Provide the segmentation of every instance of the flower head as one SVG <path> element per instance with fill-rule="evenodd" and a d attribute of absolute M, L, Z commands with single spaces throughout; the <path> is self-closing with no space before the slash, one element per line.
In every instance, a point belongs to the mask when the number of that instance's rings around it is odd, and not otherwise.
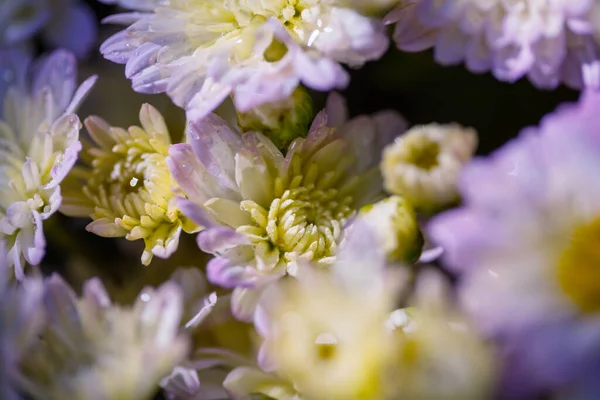
<path fill-rule="evenodd" d="M 385 372 L 392 355 L 394 334 L 386 328 L 386 321 L 394 305 L 396 284 L 389 284 L 396 281 L 385 270 L 385 256 L 376 236 L 369 230 L 362 230 L 362 223 L 357 223 L 338 259 L 329 271 L 305 269 L 299 272 L 297 279 L 284 279 L 266 289 L 260 301 L 255 317 L 255 326 L 264 340 L 258 356 L 259 364 L 263 371 L 272 375 L 271 381 L 281 380 L 278 386 L 285 389 L 285 382 L 299 392 L 299 398 L 321 399 L 384 398 L 386 376 Z M 259 387 L 260 375 L 256 374 L 256 386 Z M 233 375 L 240 374 L 241 370 L 233 371 Z"/>
<path fill-rule="evenodd" d="M 120 400 L 149 398 L 155 391 L 160 379 L 170 371 L 187 353 L 188 342 L 184 336 L 177 334 L 182 310 L 182 298 L 179 289 L 173 284 L 167 282 L 155 291 L 145 291 L 133 307 L 123 307 L 112 304 L 100 281 L 96 278 L 86 282 L 83 289 L 83 296 L 78 300 L 73 291 L 56 274 L 45 282 L 44 304 L 47 320 L 39 341 L 31 347 L 22 360 L 21 370 L 26 383 L 25 390 L 35 398 L 56 399 L 87 399 L 91 398 Z"/>
<path fill-rule="evenodd" d="M 148 265 L 154 255 L 164 258 L 169 257 L 177 248 L 182 229 L 193 229 L 172 202 L 174 182 L 170 174 L 165 161 L 171 141 L 165 122 L 160 113 L 150 105 L 144 104 L 140 111 L 141 127 L 133 126 L 127 130 L 111 126 L 101 118 L 93 116 L 86 119 L 85 125 L 97 147 L 88 148 L 84 160 L 88 160 L 89 166 L 76 166 L 61 211 L 70 216 L 90 216 L 94 221 L 87 226 L 88 231 L 107 237 L 124 237 L 129 240 L 144 239 L 145 249 L 141 259 L 143 264 Z"/>
<path fill-rule="evenodd" d="M 475 150 L 477 142 L 477 135 L 473 129 L 463 128 L 457 125 L 443 125 L 431 124 L 411 128 L 393 143 L 385 148 L 381 166 L 385 187 L 389 192 L 405 197 L 417 211 L 433 212 L 457 202 L 459 198 L 456 186 L 459 174 L 463 165 L 469 161 Z"/>
<path fill-rule="evenodd" d="M 447 284 L 440 275 L 426 269 L 417 279 L 417 289 L 410 308 L 394 310 L 400 289 L 408 290 L 408 269 L 387 268 L 385 252 L 371 226 L 363 220 L 358 220 L 332 268 L 327 271 L 306 269 L 301 271 L 296 279 L 284 279 L 268 287 L 261 297 L 255 316 L 254 325 L 264 340 L 257 357 L 260 369 L 246 366 L 235 368 L 225 381 L 225 387 L 239 398 L 250 393 L 262 393 L 278 399 L 306 398 L 315 399 L 397 399 L 401 398 L 422 399 L 487 398 L 494 386 L 495 368 L 492 352 L 454 306 L 447 292 Z"/>
<path fill-rule="evenodd" d="M 140 12 L 111 16 L 107 21 L 128 25 L 127 29 L 108 39 L 100 48 L 106 59 L 126 65 L 126 76 L 132 80 L 134 90 L 146 93 L 166 92 L 176 104 L 190 110 L 190 119 L 199 119 L 208 114 L 232 92 L 236 107 L 244 113 L 261 104 L 287 99 L 300 82 L 313 89 L 328 90 L 347 85 L 348 75 L 338 63 L 360 66 L 366 61 L 379 58 L 386 50 L 388 41 L 381 23 L 363 16 L 353 9 L 340 7 L 338 1 L 311 0 L 307 1 L 283 0 L 250 1 L 246 0 L 190 2 L 179 0 L 160 1 L 118 0 L 116 2 Z"/>
<path fill-rule="evenodd" d="M 374 204 L 368 205 L 361 209 L 360 217 L 372 226 L 373 230 L 378 236 L 385 251 L 389 262 L 394 262 L 401 261 L 409 263 L 413 263 L 418 260 L 422 252 L 424 241 L 423 236 L 421 233 L 416 214 L 411 204 L 399 196 L 391 196 Z"/>
<path fill-rule="evenodd" d="M 3 0 L 0 16 L 0 47 L 8 47 L 18 45 L 29 40 L 41 31 L 43 40 L 52 46 L 68 49 L 79 57 L 85 56 L 94 44 L 97 34 L 97 23 L 90 7 L 80 0 Z"/>
<path fill-rule="evenodd" d="M 392 394 L 391 398 L 440 400 L 445 399 L 484 399 L 491 398 L 496 385 L 497 375 L 497 368 L 493 350 L 453 303 L 449 291 L 449 286 L 441 274 L 432 269 L 424 269 L 417 277 L 416 288 L 411 301 L 411 307 L 394 311 L 388 321 L 395 333 L 396 347 L 392 364 L 388 373 L 390 377 L 390 387 L 387 392 Z M 430 384 L 435 380 L 435 385 Z"/>
<path fill-rule="evenodd" d="M 294 275 L 300 260 L 313 261 L 321 266 L 330 264 L 342 239 L 344 227 L 360 207 L 380 198 L 382 190 L 381 179 L 377 166 L 382 147 L 405 126 L 404 121 L 394 112 L 383 112 L 371 118 L 363 116 L 344 123 L 343 103 L 335 96 L 330 102 L 328 110 L 317 115 L 306 138 L 296 138 L 289 147 L 285 156 L 261 133 L 246 133 L 242 137 L 215 114 L 189 126 L 190 144 L 175 145 L 171 148 L 168 162 L 172 173 L 189 200 L 178 204 L 187 217 L 208 228 L 198 235 L 200 249 L 218 256 L 208 264 L 208 277 L 215 284 L 238 288 L 234 295 L 234 304 L 252 302 L 248 290 L 288 273 Z"/>
<path fill-rule="evenodd" d="M 419 51 L 434 47 L 436 61 L 447 66 L 464 62 L 469 70 L 479 73 L 491 70 L 498 79 L 512 82 L 526 75 L 534 85 L 551 90 L 562 83 L 575 88 L 600 86 L 600 47 L 593 35 L 591 20 L 594 2 L 587 0 L 526 0 L 514 1 L 492 0 L 403 0 L 397 9 L 388 14 L 387 21 L 396 23 L 394 38 L 399 49 L 407 51 Z"/>
<path fill-rule="evenodd" d="M 521 136 L 486 158 L 474 160 L 463 172 L 460 185 L 464 206 L 435 218 L 429 229 L 433 240 L 445 248 L 444 257 L 449 266 L 461 274 L 463 304 L 486 334 L 500 339 L 513 356 L 509 362 L 511 387 L 531 398 L 530 390 L 561 387 L 585 376 L 582 372 L 599 363 L 600 323 L 600 277 L 598 245 L 600 213 L 600 187 L 594 173 L 600 166 L 599 116 L 600 94 L 586 91 L 578 104 L 564 107 L 544 119 L 539 128 L 526 129 Z M 552 354 L 561 353 L 561 363 L 553 362 Z"/>
<path fill-rule="evenodd" d="M 69 52 L 57 51 L 30 66 L 27 56 L 14 51 L 1 51 L 0 56 L 0 72 L 6 79 L 0 82 L 0 93 L 4 107 L 0 112 L 0 235 L 7 243 L 10 249 L 9 254 L 18 278 L 23 276 L 23 259 L 34 265 L 39 263 L 45 254 L 45 241 L 42 223 L 58 209 L 62 201 L 60 184 L 76 161 L 81 145 L 78 139 L 81 124 L 74 112 L 95 81 L 95 77 L 89 78 L 76 90 L 76 65 L 74 57 Z"/>

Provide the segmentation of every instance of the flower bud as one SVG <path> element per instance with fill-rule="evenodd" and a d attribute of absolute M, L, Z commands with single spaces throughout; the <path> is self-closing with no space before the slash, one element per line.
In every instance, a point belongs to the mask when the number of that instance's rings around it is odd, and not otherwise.
<path fill-rule="evenodd" d="M 237 121 L 242 132 L 257 131 L 270 138 L 279 149 L 286 149 L 293 140 L 298 137 L 305 137 L 313 117 L 313 109 L 312 100 L 308 92 L 303 87 L 298 87 L 289 98 L 283 101 L 274 103 L 268 103 L 253 109 L 245 113 L 237 112 Z"/>
<path fill-rule="evenodd" d="M 475 130 L 470 128 L 464 128 L 456 124 L 442 125 L 431 124 L 414 127 L 396 139 L 394 143 L 384 149 L 381 169 L 384 179 L 384 184 L 387 191 L 405 197 L 417 211 L 432 213 L 454 204 L 459 200 L 457 181 L 462 168 L 471 158 L 476 148 L 477 142 L 477 135 Z"/>
<path fill-rule="evenodd" d="M 400 196 L 392 196 L 388 198 L 371 205 L 366 206 L 361 209 L 360 215 L 371 225 L 376 228 L 376 232 L 378 232 L 387 257 L 390 262 L 400 261 L 410 263 L 416 262 L 420 256 L 424 241 L 417 221 L 416 214 L 410 203 Z"/>

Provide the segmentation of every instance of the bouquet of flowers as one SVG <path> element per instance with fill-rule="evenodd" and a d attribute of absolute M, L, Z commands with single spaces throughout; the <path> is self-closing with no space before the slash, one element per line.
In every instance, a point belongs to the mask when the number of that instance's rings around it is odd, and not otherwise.
<path fill-rule="evenodd" d="M 236 399 L 317 400 L 469 400 L 517 399 L 600 400 L 600 178 L 600 0 L 589 0 L 0 0 L 0 400 L 213 400 Z"/>

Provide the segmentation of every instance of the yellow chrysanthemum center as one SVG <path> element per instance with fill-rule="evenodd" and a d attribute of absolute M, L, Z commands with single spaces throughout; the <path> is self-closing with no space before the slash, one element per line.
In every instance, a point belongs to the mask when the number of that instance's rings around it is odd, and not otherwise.
<path fill-rule="evenodd" d="M 270 247 L 278 250 L 281 257 L 286 263 L 300 259 L 314 260 L 326 263 L 333 260 L 328 258 L 334 255 L 341 238 L 343 227 L 348 219 L 355 211 L 352 207 L 353 200 L 351 196 L 341 195 L 338 189 L 330 186 L 328 181 L 333 180 L 335 173 L 324 176 L 316 182 L 310 178 L 311 173 L 305 177 L 298 175 L 293 178 L 287 188 L 283 189 L 283 183 L 279 177 L 276 182 L 276 198 L 272 200 L 268 210 L 249 200 L 242 202 L 241 207 L 251 214 L 254 225 L 246 225 L 238 228 L 238 232 L 243 232 L 255 243 L 267 243 Z"/>
<path fill-rule="evenodd" d="M 107 123 L 96 117 L 87 120 L 86 125 L 97 145 L 87 150 L 87 156 L 91 168 L 78 167 L 76 172 L 83 180 L 82 191 L 92 210 L 89 216 L 95 221 L 87 228 L 98 235 L 112 237 L 124 237 L 129 240 L 144 239 L 145 247 L 141 263 L 148 265 L 156 251 L 170 253 L 169 244 L 176 246 L 179 234 L 185 222 L 177 209 L 173 207 L 170 201 L 173 196 L 173 189 L 176 185 L 169 172 L 166 161 L 170 144 L 170 138 L 164 121 L 156 109 L 145 104 L 140 114 L 143 127 L 133 126 L 126 130 L 118 127 L 110 127 Z"/>
<path fill-rule="evenodd" d="M 312 14 L 310 10 L 313 5 L 309 2 L 298 0 L 265 0 L 261 1 L 237 0 L 229 1 L 213 1 L 195 2 L 171 1 L 170 6 L 182 12 L 188 22 L 186 30 L 189 43 L 201 50 L 212 46 L 217 42 L 223 40 L 231 40 L 235 42 L 233 57 L 238 60 L 243 60 L 252 56 L 255 39 L 255 29 L 269 18 L 276 18 L 286 27 L 293 36 L 304 42 L 309 41 L 310 30 L 306 29 L 303 17 L 311 18 Z M 273 46 L 267 50 L 266 59 L 273 61 L 281 57 L 285 52 L 285 46 L 274 42 Z"/>
<path fill-rule="evenodd" d="M 582 312 L 593 313 L 600 311 L 600 218 L 587 225 L 580 227 L 573 232 L 569 245 L 559 258 L 557 273 L 558 281 L 561 288 Z"/>

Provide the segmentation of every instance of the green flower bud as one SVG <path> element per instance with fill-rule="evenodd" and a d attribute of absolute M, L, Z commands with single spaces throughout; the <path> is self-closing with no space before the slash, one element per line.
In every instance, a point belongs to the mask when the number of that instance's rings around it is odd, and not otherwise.
<path fill-rule="evenodd" d="M 297 137 L 305 137 L 307 133 L 313 118 L 313 107 L 312 100 L 307 90 L 302 87 L 298 87 L 288 99 L 280 102 L 264 104 L 245 113 L 237 112 L 237 121 L 242 132 L 255 131 L 260 132 L 271 139 L 276 146 L 281 149 L 287 149 L 288 145 Z"/>
<path fill-rule="evenodd" d="M 400 196 L 392 196 L 374 204 L 366 206 L 361 209 L 360 214 L 368 223 L 375 228 L 379 235 L 389 261 L 392 262 L 400 261 L 408 263 L 414 263 L 419 259 L 424 242 L 424 240 L 417 221 L 416 214 L 410 203 Z"/>

